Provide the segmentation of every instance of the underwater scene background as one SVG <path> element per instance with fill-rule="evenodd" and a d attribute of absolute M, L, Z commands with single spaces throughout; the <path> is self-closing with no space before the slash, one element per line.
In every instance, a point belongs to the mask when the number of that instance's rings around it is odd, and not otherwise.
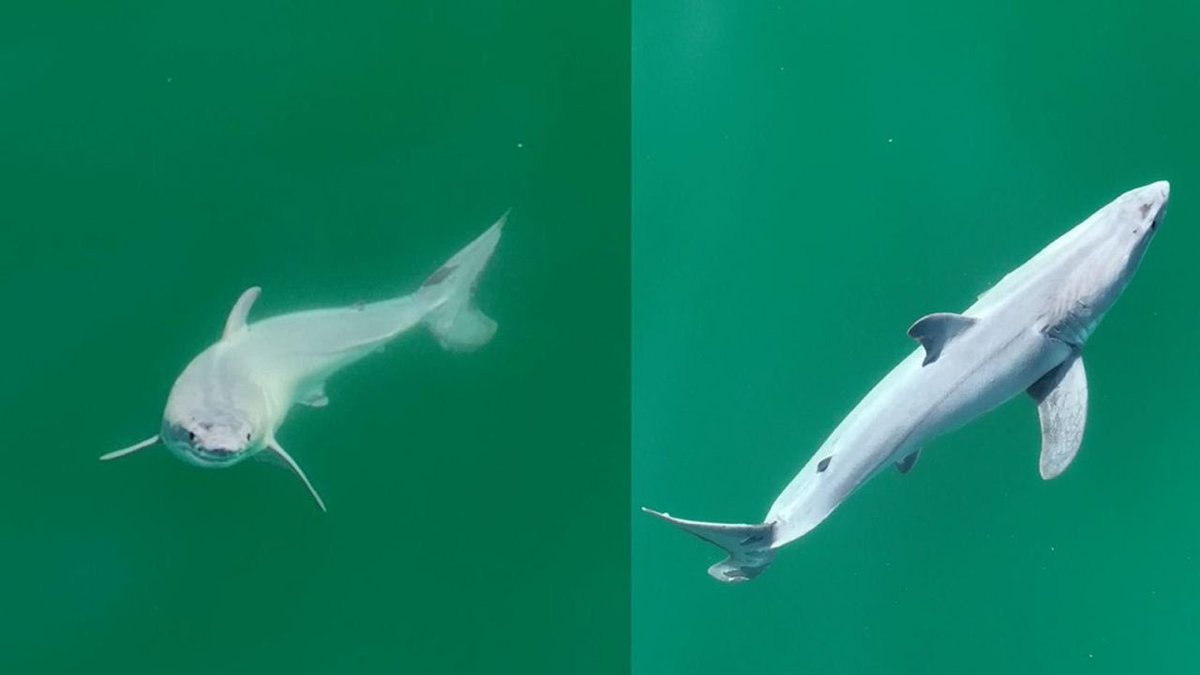
<path fill-rule="evenodd" d="M 0 290 L 5 312 L 0 535 L 0 671 L 7 673 L 613 673 L 628 668 L 629 210 L 629 8 L 609 3 L 417 2 L 348 3 L 5 3 L 0 12 Z M 474 354 L 447 354 L 421 329 L 331 380 L 327 409 L 296 408 L 278 435 L 330 506 L 324 515 L 289 472 L 257 461 L 211 472 L 184 465 L 160 447 L 108 464 L 97 457 L 156 433 L 169 386 L 189 360 L 218 337 L 235 298 L 251 284 L 264 287 L 250 318 L 406 294 L 511 206 L 506 232 L 477 289 L 480 306 L 500 324 L 495 340 Z"/>
<path fill-rule="evenodd" d="M 1194 673 L 1200 660 L 1192 628 L 1200 617 L 1200 517 L 1195 488 L 1200 462 L 1196 407 L 1200 217 L 1195 206 L 1200 174 L 1200 65 L 1194 49 L 1200 6 L 1185 2 L 635 3 L 633 94 L 633 670 L 640 675 L 726 673 Z M 1136 277 L 1084 350 L 1090 388 L 1089 423 L 1080 454 L 1065 475 L 1047 483 L 1038 476 L 1039 429 L 1035 407 L 1025 396 L 926 447 L 911 474 L 886 471 L 864 486 L 814 532 L 781 550 L 773 566 L 750 583 L 728 587 L 711 580 L 704 570 L 724 555 L 714 547 L 637 511 L 643 505 L 700 521 L 759 522 L 770 503 L 840 420 L 883 375 L 916 347 L 904 331 L 925 313 L 962 310 L 999 278 L 1123 191 L 1160 179 L 1173 182 L 1170 210 Z"/>

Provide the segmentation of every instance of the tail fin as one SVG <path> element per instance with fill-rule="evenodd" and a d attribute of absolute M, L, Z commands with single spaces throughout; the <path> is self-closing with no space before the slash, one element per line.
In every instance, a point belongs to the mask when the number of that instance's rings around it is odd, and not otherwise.
<path fill-rule="evenodd" d="M 446 294 L 446 300 L 423 320 L 444 348 L 453 351 L 471 351 L 487 343 L 495 333 L 497 324 L 473 305 L 472 296 L 479 276 L 486 265 L 500 238 L 508 213 L 504 213 L 496 223 L 450 259 L 425 280 L 421 289 L 435 289 Z"/>
<path fill-rule="evenodd" d="M 708 570 L 709 576 L 726 583 L 740 583 L 755 578 L 773 562 L 776 553 L 772 547 L 774 523 L 764 523 L 755 525 L 711 523 L 681 519 L 643 507 L 644 511 L 720 547 L 730 553 L 726 559 L 711 566 Z"/>

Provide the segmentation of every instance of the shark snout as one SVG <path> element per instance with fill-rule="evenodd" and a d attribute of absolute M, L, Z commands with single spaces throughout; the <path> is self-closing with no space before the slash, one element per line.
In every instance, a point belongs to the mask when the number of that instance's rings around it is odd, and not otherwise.
<path fill-rule="evenodd" d="M 1170 184 L 1166 181 L 1159 181 L 1134 189 L 1123 195 L 1119 202 L 1123 204 L 1122 210 L 1141 227 L 1146 227 L 1151 231 L 1156 230 L 1163 219 L 1165 215 L 1170 192 Z"/>
<path fill-rule="evenodd" d="M 1152 209 L 1157 210 L 1154 214 L 1154 220 L 1150 221 L 1150 229 L 1158 229 L 1159 222 L 1162 222 L 1166 214 L 1166 204 L 1171 200 L 1171 184 L 1164 180 L 1159 180 L 1158 183 L 1152 183 L 1146 186 L 1146 191 L 1150 193 L 1149 197 L 1152 205 Z"/>
<path fill-rule="evenodd" d="M 1165 181 L 1158 181 L 1133 190 L 1127 195 L 1142 206 L 1162 206 L 1166 204 L 1169 198 L 1170 188 L 1169 182 Z"/>

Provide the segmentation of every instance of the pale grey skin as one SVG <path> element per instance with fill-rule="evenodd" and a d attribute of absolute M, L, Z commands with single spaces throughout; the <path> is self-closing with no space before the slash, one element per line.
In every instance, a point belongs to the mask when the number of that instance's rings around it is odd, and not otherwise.
<path fill-rule="evenodd" d="M 742 582 L 757 576 L 771 563 L 778 548 L 810 532 L 863 483 L 893 463 L 907 473 L 924 443 L 963 425 L 1025 391 L 1038 401 L 1043 437 L 1040 471 L 1047 480 L 1060 474 L 1072 461 L 1081 441 L 1086 417 L 1087 386 L 1080 352 L 1087 339 L 1130 281 L 1166 212 L 1170 185 L 1163 181 L 1129 191 L 1089 217 L 1004 278 L 961 315 L 933 314 L 915 323 L 908 333 L 923 345 L 886 375 L 840 424 L 774 502 L 761 525 L 732 525 L 685 520 L 645 510 L 729 551 L 731 557 L 711 567 L 708 573 L 722 582 Z"/>
<path fill-rule="evenodd" d="M 288 314 L 248 324 L 247 316 L 260 291 L 257 287 L 246 290 L 230 312 L 222 338 L 193 359 L 174 383 L 165 408 L 160 434 L 130 447 L 103 455 L 102 461 L 122 457 L 162 441 L 177 457 L 199 467 L 224 468 L 252 457 L 269 458 L 290 468 L 302 480 L 322 510 L 325 504 L 299 466 L 276 440 L 276 434 L 294 403 L 318 407 L 326 405 L 325 382 L 331 375 L 381 349 L 383 345 L 420 323 L 426 325 L 446 350 L 470 351 L 490 341 L 497 324 L 473 306 L 472 295 L 477 280 L 499 241 L 506 215 L 436 271 L 414 293 L 382 302 Z"/>

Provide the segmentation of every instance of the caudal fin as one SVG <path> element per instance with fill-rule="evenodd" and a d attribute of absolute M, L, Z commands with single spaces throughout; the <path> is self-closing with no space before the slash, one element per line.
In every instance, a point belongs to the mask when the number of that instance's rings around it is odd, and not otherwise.
<path fill-rule="evenodd" d="M 776 553 L 771 547 L 774 525 L 770 523 L 754 524 L 731 524 L 700 522 L 681 519 L 643 507 L 643 511 L 674 525 L 702 539 L 720 547 L 730 554 L 726 559 L 711 566 L 708 570 L 709 575 L 721 582 L 730 583 L 740 583 L 755 578 L 773 562 Z"/>
<path fill-rule="evenodd" d="M 431 290 L 445 294 L 445 300 L 423 320 L 444 349 L 455 351 L 471 351 L 487 343 L 493 336 L 497 328 L 496 322 L 481 312 L 473 303 L 473 294 L 478 278 L 492 254 L 500 238 L 508 213 L 504 213 L 497 222 L 428 277 L 422 286 L 422 290 Z"/>

